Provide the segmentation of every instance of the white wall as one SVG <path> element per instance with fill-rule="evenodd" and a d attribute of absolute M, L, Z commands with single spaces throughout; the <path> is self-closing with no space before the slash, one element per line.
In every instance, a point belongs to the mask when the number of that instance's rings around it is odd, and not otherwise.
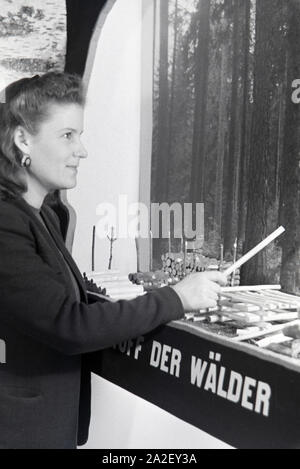
<path fill-rule="evenodd" d="M 80 449 L 120 449 L 129 448 L 134 449 L 138 448 L 175 449 L 191 449 L 195 448 L 202 449 L 230 449 L 229 445 L 163 410 L 139 397 L 93 374 L 93 385 L 90 436 L 87 444 Z"/>
<path fill-rule="evenodd" d="M 96 47 L 94 62 L 89 57 L 89 64 L 93 66 L 89 73 L 89 79 L 85 120 L 85 131 L 82 139 L 89 153 L 88 159 L 81 161 L 77 187 L 68 193 L 68 200 L 77 212 L 77 221 L 73 249 L 73 255 L 81 270 L 87 272 L 91 270 L 92 227 L 97 224 L 96 206 L 103 201 L 118 205 L 118 194 L 126 194 L 129 202 L 138 202 L 139 196 L 140 147 L 141 113 L 141 40 L 142 2 L 138 0 L 117 0 L 107 17 Z M 136 252 L 134 239 L 119 239 L 114 245 L 113 268 L 125 273 L 136 271 Z M 107 269 L 109 254 L 109 240 L 96 238 L 95 271 Z"/>

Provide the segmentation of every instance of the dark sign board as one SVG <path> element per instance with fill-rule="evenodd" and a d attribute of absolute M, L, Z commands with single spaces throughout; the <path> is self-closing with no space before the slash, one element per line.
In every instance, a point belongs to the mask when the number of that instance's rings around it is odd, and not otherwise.
<path fill-rule="evenodd" d="M 219 439 L 237 448 L 300 448 L 300 374 L 296 369 L 285 367 L 273 360 L 267 360 L 257 354 L 249 354 L 247 350 L 235 349 L 211 338 L 201 336 L 166 325 L 145 336 L 121 344 L 113 348 L 92 354 L 92 371 L 113 383 L 150 402 Z"/>

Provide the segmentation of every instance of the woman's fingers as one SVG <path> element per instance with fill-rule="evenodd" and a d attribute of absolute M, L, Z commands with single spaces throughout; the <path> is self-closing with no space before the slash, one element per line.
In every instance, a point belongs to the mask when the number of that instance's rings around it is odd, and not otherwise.
<path fill-rule="evenodd" d="M 205 272 L 206 274 L 207 279 L 221 286 L 226 286 L 228 280 L 225 274 L 221 272 L 217 271 L 212 271 L 208 272 Z"/>
<path fill-rule="evenodd" d="M 178 294 L 182 302 L 184 309 L 189 311 L 192 310 L 196 310 L 204 308 L 215 307 L 221 290 L 221 285 L 226 285 L 227 279 L 225 275 L 220 272 L 206 272 L 190 275 L 177 284 L 172 287 Z"/>

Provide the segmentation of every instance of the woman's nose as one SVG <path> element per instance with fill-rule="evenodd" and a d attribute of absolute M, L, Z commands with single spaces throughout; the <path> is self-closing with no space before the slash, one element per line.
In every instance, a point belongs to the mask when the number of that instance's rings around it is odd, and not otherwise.
<path fill-rule="evenodd" d="M 74 153 L 77 157 L 82 158 L 87 158 L 88 154 L 87 151 L 84 146 L 81 142 L 79 142 L 75 152 Z"/>

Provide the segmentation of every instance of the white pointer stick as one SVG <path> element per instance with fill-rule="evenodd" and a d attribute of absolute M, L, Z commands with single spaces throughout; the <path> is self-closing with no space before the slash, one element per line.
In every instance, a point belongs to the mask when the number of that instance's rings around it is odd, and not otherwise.
<path fill-rule="evenodd" d="M 264 240 L 251 250 L 242 257 L 236 262 L 223 272 L 226 276 L 228 276 L 236 270 L 238 269 L 245 263 L 263 249 L 274 240 L 282 234 L 285 230 L 285 228 L 281 226 Z"/>
<path fill-rule="evenodd" d="M 249 286 L 243 286 L 225 287 L 221 288 L 221 292 L 225 293 L 244 292 L 256 292 L 270 290 L 281 290 L 281 285 L 253 285 Z"/>

